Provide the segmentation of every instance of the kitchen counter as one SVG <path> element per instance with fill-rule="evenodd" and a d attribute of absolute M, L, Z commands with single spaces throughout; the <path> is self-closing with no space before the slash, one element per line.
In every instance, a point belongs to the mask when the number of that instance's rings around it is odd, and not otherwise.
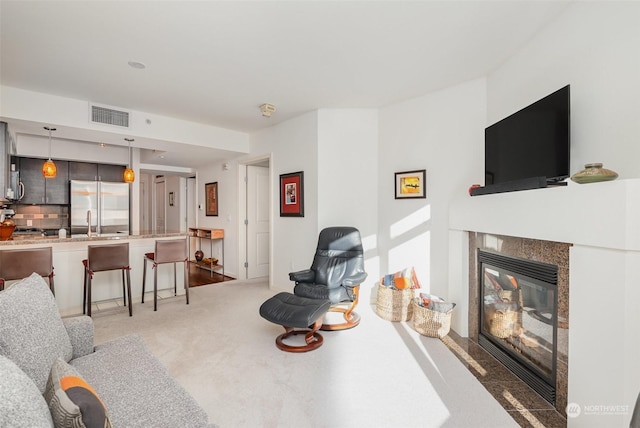
<path fill-rule="evenodd" d="M 26 235 L 18 235 L 7 241 L 0 241 L 0 250 L 7 250 L 46 247 L 52 247 L 55 279 L 55 300 L 63 316 L 82 314 L 83 284 L 84 269 L 82 261 L 87 258 L 89 245 L 113 242 L 129 242 L 129 259 L 133 299 L 135 303 L 140 301 L 142 294 L 142 273 L 146 253 L 155 252 L 155 241 L 182 238 L 187 239 L 187 232 L 170 231 L 170 232 L 142 231 L 133 235 L 119 234 L 112 234 L 90 237 L 77 235 L 61 239 L 56 236 Z M 98 309 L 122 306 L 122 280 L 120 270 L 97 272 L 93 278 L 92 299 L 96 305 L 92 311 L 97 313 Z M 174 277 L 172 264 L 157 265 L 159 289 L 168 289 L 173 296 L 173 287 Z M 184 294 L 184 275 L 177 274 L 177 289 L 178 295 Z M 150 265 L 147 270 L 147 292 L 153 289 L 153 272 Z M 144 304 L 139 310 L 153 310 L 153 304 L 149 305 Z M 153 300 L 152 293 L 144 300 Z M 183 266 L 177 266 L 178 272 Z M 134 308 L 134 318 L 137 313 Z"/>
<path fill-rule="evenodd" d="M 125 240 L 132 239 L 159 238 L 187 236 L 187 232 L 168 232 L 142 231 L 138 233 L 129 235 L 123 234 L 100 234 L 102 235 L 93 234 L 89 237 L 85 234 L 68 236 L 65 238 L 60 238 L 57 236 L 44 236 L 35 234 L 16 235 L 15 233 L 8 241 L 0 241 L 0 246 L 24 245 L 35 244 L 54 244 L 74 242 L 93 241 Z"/>

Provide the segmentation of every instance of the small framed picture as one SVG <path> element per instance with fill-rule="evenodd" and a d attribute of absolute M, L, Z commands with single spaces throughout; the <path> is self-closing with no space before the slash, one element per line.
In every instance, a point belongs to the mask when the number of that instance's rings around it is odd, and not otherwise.
<path fill-rule="evenodd" d="M 169 206 L 174 206 L 174 192 L 170 192 L 169 195 Z"/>
<path fill-rule="evenodd" d="M 218 182 L 205 183 L 205 198 L 206 216 L 218 216 Z"/>
<path fill-rule="evenodd" d="M 280 217 L 304 217 L 304 204 L 303 171 L 292 173 L 280 175 Z"/>
<path fill-rule="evenodd" d="M 426 198 L 426 170 L 417 170 L 413 171 L 408 171 L 395 173 L 395 199 Z"/>

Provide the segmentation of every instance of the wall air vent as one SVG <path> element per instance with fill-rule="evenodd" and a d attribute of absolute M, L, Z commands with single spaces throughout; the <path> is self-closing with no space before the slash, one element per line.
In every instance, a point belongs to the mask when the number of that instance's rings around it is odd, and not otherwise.
<path fill-rule="evenodd" d="M 90 107 L 90 121 L 93 123 L 97 123 L 118 126 L 128 128 L 129 126 L 129 119 L 130 113 L 127 111 L 113 109 L 108 107 L 91 104 Z"/>

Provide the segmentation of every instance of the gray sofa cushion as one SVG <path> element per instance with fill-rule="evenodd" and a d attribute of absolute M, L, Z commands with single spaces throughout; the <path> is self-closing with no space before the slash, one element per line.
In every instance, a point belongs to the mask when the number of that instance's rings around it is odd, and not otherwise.
<path fill-rule="evenodd" d="M 63 318 L 62 320 L 68 334 L 73 350 L 73 357 L 74 359 L 88 354 L 93 352 L 94 340 L 94 327 L 92 319 L 87 316 L 76 316 L 69 318 Z"/>
<path fill-rule="evenodd" d="M 0 427 L 25 428 L 36 428 L 53 427 L 53 423 L 49 410 L 45 401 L 35 384 L 25 373 L 10 360 L 0 355 Z"/>
<path fill-rule="evenodd" d="M 108 410 L 113 427 L 144 428 L 207 427 L 207 415 L 195 401 L 171 376 L 158 360 L 147 349 L 138 335 L 127 335 L 95 347 L 95 352 L 72 361 L 71 364 L 97 392 Z"/>
<path fill-rule="evenodd" d="M 0 354 L 12 360 L 34 381 L 40 392 L 44 392 L 51 365 L 56 358 L 61 358 L 68 362 L 72 357 L 72 346 L 68 335 L 61 318 L 53 296 L 43 278 L 34 273 L 29 277 L 15 283 L 0 293 Z"/>

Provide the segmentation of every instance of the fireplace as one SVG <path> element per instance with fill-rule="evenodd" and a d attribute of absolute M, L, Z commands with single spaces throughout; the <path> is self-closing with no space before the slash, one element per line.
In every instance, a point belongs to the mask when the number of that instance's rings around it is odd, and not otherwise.
<path fill-rule="evenodd" d="M 550 264 L 507 256 L 497 253 L 479 250 L 478 255 L 479 311 L 479 330 L 478 343 L 549 402 L 555 404 L 557 345 L 558 289 L 558 267 Z"/>
<path fill-rule="evenodd" d="M 468 277 L 469 281 L 468 332 L 470 339 L 490 352 L 511 371 L 519 376 L 565 416 L 568 397 L 569 277 L 570 252 L 571 244 L 561 242 L 541 240 L 471 231 L 468 235 L 469 241 Z M 502 307 L 493 305 L 481 315 L 482 308 L 480 302 L 484 302 L 482 291 L 485 279 L 481 269 L 483 262 L 492 267 L 487 281 L 498 279 L 498 284 L 505 278 L 512 284 L 507 275 L 515 276 L 514 281 L 518 283 L 518 287 L 505 284 L 497 289 L 492 285 L 495 291 L 493 301 L 500 300 L 507 304 Z M 484 319 L 498 308 L 505 317 L 504 322 L 512 321 L 511 331 L 507 325 L 496 324 L 488 327 Z M 522 263 L 528 270 L 522 272 L 515 269 L 510 262 Z M 530 268 L 550 268 L 552 272 L 543 272 L 541 277 Z M 534 355 L 534 359 L 523 362 L 521 356 Z M 495 335 L 480 332 L 483 325 L 486 331 L 489 327 Z M 555 313 L 550 307 L 555 299 L 556 305 Z M 514 333 L 523 333 L 526 328 L 527 333 L 520 337 Z M 506 315 L 507 309 L 516 310 Z M 501 279 L 499 271 L 505 271 Z M 484 254 L 481 263 L 479 254 Z M 500 261 L 509 262 L 502 266 Z M 519 327 L 524 330 L 513 330 Z"/>

